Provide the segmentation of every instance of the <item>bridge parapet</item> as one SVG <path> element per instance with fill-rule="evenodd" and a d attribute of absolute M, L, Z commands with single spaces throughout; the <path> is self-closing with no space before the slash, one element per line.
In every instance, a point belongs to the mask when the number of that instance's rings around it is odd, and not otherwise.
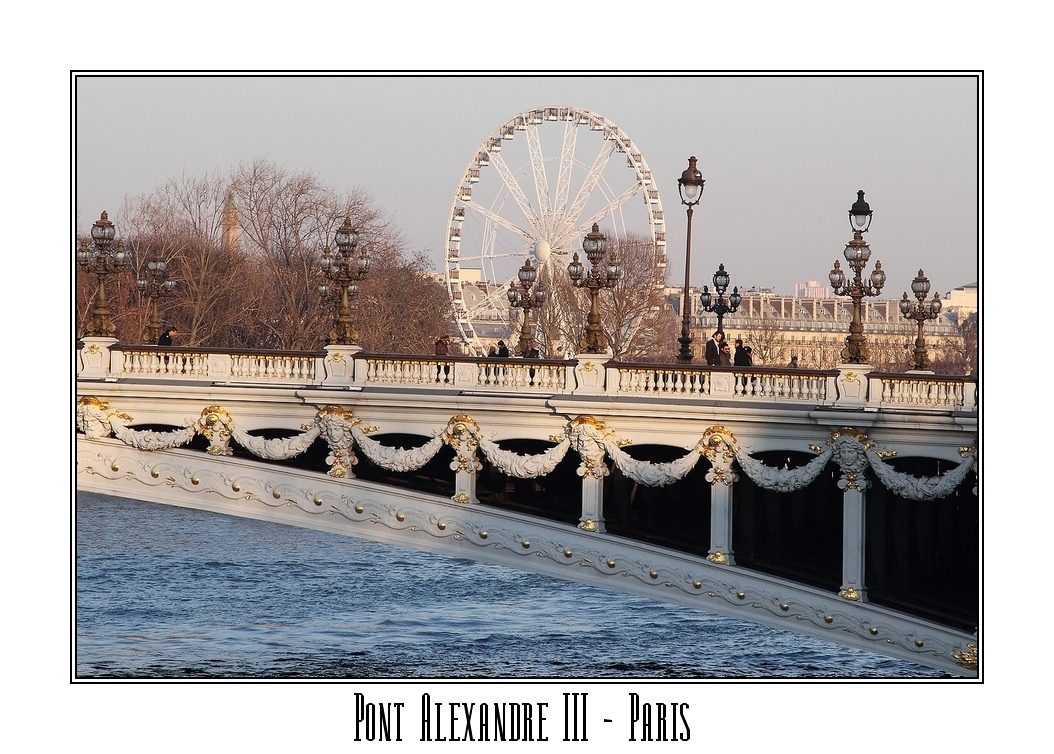
<path fill-rule="evenodd" d="M 812 370 L 775 367 L 716 367 L 701 365 L 620 362 L 604 356 L 581 355 L 578 359 L 563 360 L 368 353 L 354 346 L 328 346 L 325 351 L 275 351 L 248 349 L 178 348 L 121 344 L 110 338 L 85 338 L 77 355 L 77 378 L 116 380 L 174 380 L 219 384 L 271 385 L 339 388 L 364 387 L 420 387 L 456 391 L 512 392 L 545 395 L 599 394 L 666 400 L 731 400 L 744 403 L 786 403 L 817 407 L 856 407 L 871 410 L 904 410 L 938 412 L 977 412 L 977 377 L 936 375 L 918 372 L 877 372 L 864 365 L 850 365 L 853 369 Z"/>

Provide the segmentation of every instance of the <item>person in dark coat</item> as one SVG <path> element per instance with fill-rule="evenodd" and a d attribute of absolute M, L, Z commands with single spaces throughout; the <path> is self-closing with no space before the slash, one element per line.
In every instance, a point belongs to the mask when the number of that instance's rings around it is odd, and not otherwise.
<path fill-rule="evenodd" d="M 497 344 L 497 356 L 503 358 L 507 358 L 510 356 L 510 352 L 507 346 L 503 340 L 499 340 Z"/>
<path fill-rule="evenodd" d="M 706 343 L 705 348 L 705 357 L 708 365 L 720 365 L 720 346 L 723 339 L 723 333 L 717 330 Z"/>
<path fill-rule="evenodd" d="M 173 335 L 178 335 L 178 329 L 170 327 L 163 332 L 159 338 L 157 345 L 160 346 L 172 346 L 173 342 Z"/>

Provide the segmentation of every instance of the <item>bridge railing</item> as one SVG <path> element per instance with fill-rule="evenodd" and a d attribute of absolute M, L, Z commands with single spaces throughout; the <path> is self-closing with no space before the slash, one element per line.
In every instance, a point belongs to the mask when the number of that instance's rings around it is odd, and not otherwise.
<path fill-rule="evenodd" d="M 620 362 L 596 355 L 564 360 L 366 353 L 355 347 L 330 346 L 324 351 L 282 351 L 151 346 L 124 344 L 106 338 L 85 338 L 77 350 L 77 376 L 81 379 L 176 380 L 217 384 L 262 384 L 330 387 L 375 386 L 416 386 L 437 389 L 554 394 L 605 394 L 676 400 L 693 399 L 768 403 L 777 402 L 816 406 L 851 405 L 871 409 L 938 411 L 977 411 L 978 385 L 976 376 L 959 377 L 916 372 L 879 372 L 851 365 L 829 370 L 794 369 L 779 367 L 714 367 L 702 365 Z"/>
<path fill-rule="evenodd" d="M 754 399 L 762 401 L 780 401 L 803 402 L 815 405 L 826 405 L 837 397 L 835 381 L 839 370 L 813 370 L 770 367 L 750 367 L 700 366 L 665 364 L 609 362 L 607 366 L 609 391 L 627 394 L 658 395 L 668 394 L 709 399 Z"/>

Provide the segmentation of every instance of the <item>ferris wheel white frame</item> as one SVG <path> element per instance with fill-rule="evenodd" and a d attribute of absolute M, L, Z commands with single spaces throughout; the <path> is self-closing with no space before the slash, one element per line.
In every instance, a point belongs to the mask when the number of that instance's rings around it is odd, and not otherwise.
<path fill-rule="evenodd" d="M 455 192 L 448 221 L 445 252 L 446 282 L 457 326 L 471 354 L 482 355 L 485 351 L 473 323 L 480 321 L 480 311 L 501 312 L 501 321 L 509 326 L 510 314 L 506 293 L 516 279 L 515 271 L 495 269 L 495 260 L 506 256 L 518 267 L 529 254 L 540 266 L 547 262 L 551 252 L 557 259 L 572 252 L 594 223 L 607 223 L 616 240 L 626 234 L 623 211 L 635 197 L 643 197 L 643 210 L 653 244 L 656 273 L 664 280 L 666 263 L 666 232 L 661 200 L 650 169 L 639 150 L 617 125 L 596 113 L 573 107 L 542 107 L 521 112 L 500 125 L 481 143 L 467 166 Z M 545 164 L 554 158 L 544 156 L 539 129 L 544 123 L 564 123 L 554 191 L 550 192 L 550 177 Z M 469 309 L 463 287 L 475 284 L 462 276 L 462 262 L 477 260 L 489 286 L 480 302 Z M 527 146 L 529 166 L 510 166 L 502 156 L 502 144 L 516 138 L 521 131 Z M 485 206 L 473 198 L 473 190 L 489 167 L 501 183 L 491 203 Z M 601 136 L 600 145 L 588 165 L 576 159 L 579 132 Z M 635 175 L 613 189 L 605 176 L 613 174 L 608 165 L 616 155 L 625 155 L 626 165 Z M 477 248 L 466 250 L 462 245 L 465 222 L 481 225 Z M 507 244 L 503 250 L 496 247 L 499 234 Z M 533 189 L 534 201 L 526 192 Z"/>

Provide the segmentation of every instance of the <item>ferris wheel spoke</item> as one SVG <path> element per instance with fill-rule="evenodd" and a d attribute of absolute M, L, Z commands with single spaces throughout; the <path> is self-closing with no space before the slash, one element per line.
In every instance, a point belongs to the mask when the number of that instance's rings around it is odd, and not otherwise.
<path fill-rule="evenodd" d="M 559 214 L 565 214 L 575 162 L 574 160 L 577 144 L 577 135 L 579 130 L 574 120 L 567 120 L 565 124 L 559 167 L 559 173 L 554 204 L 554 211 Z"/>
<path fill-rule="evenodd" d="M 586 175 L 571 207 L 567 210 L 566 215 L 574 219 L 578 218 L 590 198 L 594 193 L 614 151 L 607 142 L 603 142 L 595 157 Z"/>
<path fill-rule="evenodd" d="M 539 210 L 538 215 L 543 218 L 551 215 L 552 208 L 544 162 L 544 155 L 542 150 L 538 127 L 527 129 L 526 137 L 536 191 Z"/>
<path fill-rule="evenodd" d="M 519 237 L 526 239 L 530 239 L 531 235 L 529 231 L 519 227 L 510 220 L 498 214 L 490 209 L 476 203 L 467 205 L 467 209 L 484 217 L 495 225 L 502 227 Z M 488 240 L 484 247 L 494 249 L 494 230 L 493 227 L 488 235 Z"/>
<path fill-rule="evenodd" d="M 579 228 L 589 229 L 594 222 L 598 223 L 615 212 L 635 196 L 640 193 L 641 189 L 639 185 L 635 184 L 625 190 L 623 193 L 616 197 L 605 206 L 596 212 L 584 222 L 579 223 Z"/>
<path fill-rule="evenodd" d="M 495 155 L 491 161 L 501 179 L 504 186 L 509 192 L 524 216 L 533 226 L 537 222 L 538 213 L 534 209 L 506 162 L 499 155 Z M 477 204 L 473 206 L 483 214 L 493 219 L 499 216 L 486 212 L 486 208 Z M 507 225 L 503 220 L 502 225 Z"/>

